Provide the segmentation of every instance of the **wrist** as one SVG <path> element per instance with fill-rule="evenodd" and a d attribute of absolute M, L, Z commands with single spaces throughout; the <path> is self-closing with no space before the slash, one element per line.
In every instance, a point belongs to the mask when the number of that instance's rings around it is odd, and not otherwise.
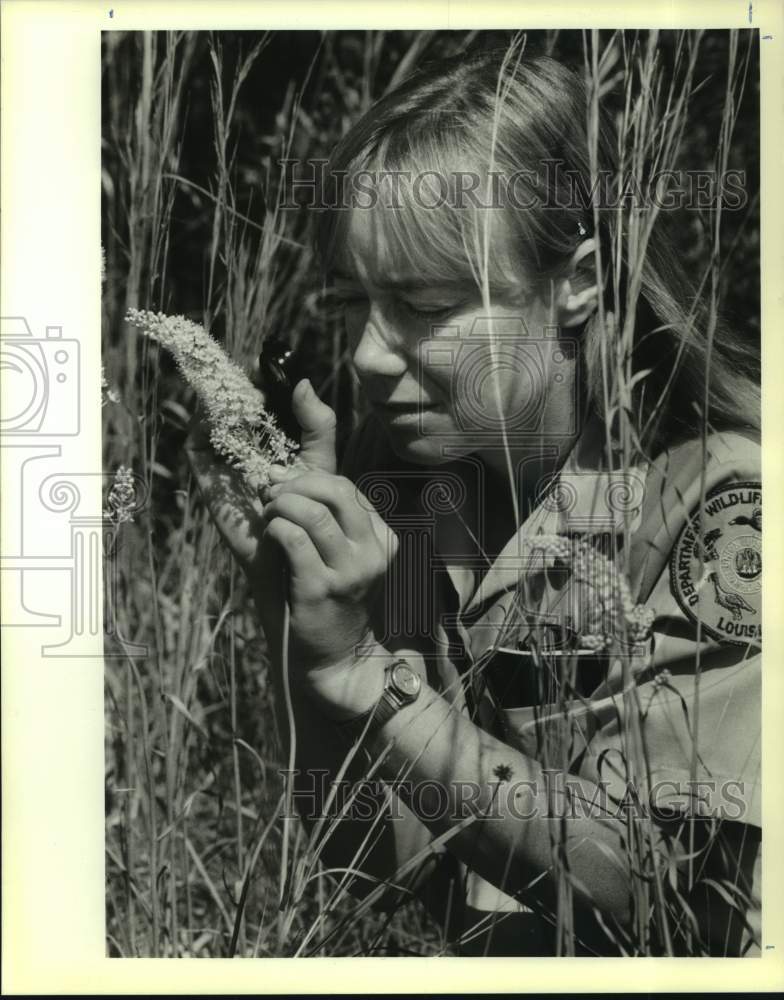
<path fill-rule="evenodd" d="M 383 692 L 385 680 L 384 670 L 393 655 L 372 638 L 364 644 L 358 646 L 354 654 L 334 663 L 309 670 L 304 673 L 301 690 L 304 695 L 323 714 L 335 722 L 342 723 L 366 714 L 373 709 Z"/>

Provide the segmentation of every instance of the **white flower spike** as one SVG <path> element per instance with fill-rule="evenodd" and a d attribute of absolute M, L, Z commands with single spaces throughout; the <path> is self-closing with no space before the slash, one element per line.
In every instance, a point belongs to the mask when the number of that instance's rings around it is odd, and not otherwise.
<path fill-rule="evenodd" d="M 261 393 L 251 382 L 240 366 L 230 359 L 218 343 L 199 325 L 183 317 L 130 309 L 126 317 L 127 322 L 141 329 L 144 334 L 156 340 L 173 355 L 182 375 L 196 392 L 206 409 L 211 442 L 216 451 L 241 471 L 249 487 L 255 491 L 269 483 L 269 469 L 272 464 L 288 464 L 293 460 L 298 447 L 277 425 L 274 417 L 265 410 Z"/>

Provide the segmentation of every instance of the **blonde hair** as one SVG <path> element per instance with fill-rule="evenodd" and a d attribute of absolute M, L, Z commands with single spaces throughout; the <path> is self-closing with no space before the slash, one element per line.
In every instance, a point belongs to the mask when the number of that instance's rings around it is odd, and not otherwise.
<path fill-rule="evenodd" d="M 552 58 L 536 57 L 510 64 L 508 50 L 491 50 L 426 66 L 378 102 L 351 128 L 334 150 L 326 167 L 322 195 L 326 203 L 340 206 L 323 210 L 316 233 L 316 251 L 327 272 L 344 246 L 349 215 L 339 196 L 361 180 L 362 171 L 405 172 L 430 180 L 417 191 L 413 185 L 397 184 L 395 207 L 384 209 L 384 234 L 425 280 L 480 280 L 484 212 L 491 211 L 494 234 L 487 248 L 487 271 L 493 287 L 520 292 L 522 282 L 540 293 L 564 271 L 585 233 L 597 236 L 606 263 L 616 242 L 619 212 L 601 207 L 599 231 L 594 233 L 592 208 L 574 197 L 575 186 L 591 190 L 585 83 L 580 76 Z M 632 370 L 648 373 L 634 384 L 631 397 L 641 445 L 648 452 L 701 433 L 707 378 L 708 426 L 712 429 L 760 429 L 760 397 L 752 350 L 720 322 L 710 336 L 707 315 L 680 269 L 675 266 L 678 253 L 657 221 L 642 263 L 641 289 L 636 309 Z M 602 338 L 617 336 L 593 319 L 578 332 L 582 359 L 582 390 L 589 406 L 601 415 L 603 395 Z M 598 139 L 600 173 L 614 175 L 616 141 L 611 120 L 603 115 Z M 507 188 L 503 204 L 494 197 L 494 177 L 515 178 L 514 205 Z M 482 181 L 468 200 L 463 179 L 470 170 Z M 615 294 L 604 282 L 605 308 L 615 312 Z M 500 251 L 507 246 L 513 249 L 513 267 Z M 615 332 L 625 317 L 615 315 Z"/>

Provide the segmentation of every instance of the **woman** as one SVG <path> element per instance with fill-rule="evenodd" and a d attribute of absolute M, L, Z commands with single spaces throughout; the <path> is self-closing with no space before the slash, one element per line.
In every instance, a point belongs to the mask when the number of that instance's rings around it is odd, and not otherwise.
<path fill-rule="evenodd" d="M 280 470 L 250 516 L 231 495 L 231 473 L 195 446 L 191 457 L 216 521 L 247 571 L 270 646 L 283 731 L 296 730 L 295 802 L 311 826 L 327 803 L 332 778 L 373 776 L 331 828 L 322 854 L 330 865 L 357 870 L 351 889 L 392 906 L 412 892 L 424 901 L 461 954 L 752 953 L 758 948 L 759 804 L 759 518 L 758 393 L 737 345 L 690 317 L 669 249 L 654 236 L 644 257 L 625 376 L 630 395 L 620 407 L 616 358 L 626 318 L 606 267 L 620 213 L 566 196 L 592 179 L 583 87 L 578 77 L 551 59 L 488 52 L 421 71 L 370 110 L 342 141 L 330 160 L 317 244 L 326 277 L 343 311 L 353 363 L 371 410 L 336 465 L 335 415 L 304 380 L 293 393 L 305 470 Z M 613 131 L 603 122 L 598 163 L 612 168 Z"/>

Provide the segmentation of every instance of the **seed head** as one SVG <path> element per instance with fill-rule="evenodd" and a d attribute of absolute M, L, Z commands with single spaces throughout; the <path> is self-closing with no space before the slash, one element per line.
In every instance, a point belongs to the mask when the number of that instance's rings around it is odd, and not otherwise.
<path fill-rule="evenodd" d="M 526 541 L 537 556 L 536 562 L 546 569 L 558 563 L 570 568 L 573 582 L 580 587 L 580 621 L 577 628 L 581 648 L 600 651 L 609 647 L 614 639 L 630 639 L 635 643 L 643 642 L 649 638 L 656 613 L 651 609 L 635 603 L 627 580 L 614 561 L 596 548 L 587 537 L 539 534 Z"/>

